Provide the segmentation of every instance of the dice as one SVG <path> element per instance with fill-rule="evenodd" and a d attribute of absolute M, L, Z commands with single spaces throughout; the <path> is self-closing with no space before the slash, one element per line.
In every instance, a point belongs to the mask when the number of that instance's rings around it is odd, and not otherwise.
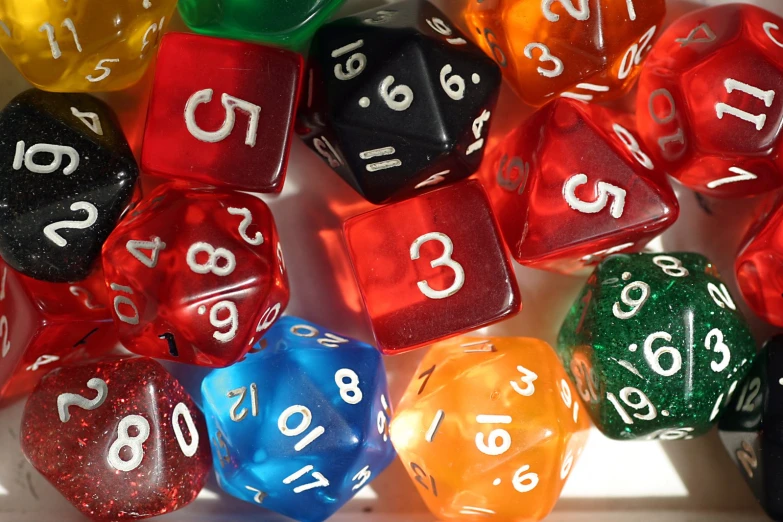
<path fill-rule="evenodd" d="M 298 101 L 303 60 L 299 54 L 242 42 L 181 33 L 169 33 L 162 40 L 144 135 L 141 165 L 145 171 L 166 178 L 191 181 L 224 188 L 258 192 L 279 192 L 283 186 L 293 132 L 294 111 Z"/>
<path fill-rule="evenodd" d="M 121 341 L 130 350 L 141 355 L 210 367 L 227 366 L 239 360 L 275 321 L 288 304 L 289 292 L 282 251 L 272 216 L 267 206 L 255 196 L 180 183 L 163 185 L 149 195 L 117 228 L 104 246 L 104 268 L 112 310 Z"/>
<path fill-rule="evenodd" d="M 639 73 L 640 67 L 661 27 L 665 12 L 665 0 L 611 0 L 595 3 L 585 0 L 543 0 L 539 2 L 527 0 L 469 0 L 464 10 L 465 22 L 484 51 L 502 67 L 504 76 L 527 104 L 539 106 L 558 95 L 586 102 L 619 98 L 629 91 Z"/>
<path fill-rule="evenodd" d="M 783 80 L 783 31 L 783 19 L 753 5 L 731 4 L 703 9 L 684 16 L 669 27 L 651 52 L 641 74 L 637 103 L 639 131 L 655 160 L 687 187 L 710 196 L 727 198 L 749 196 L 779 188 L 783 185 L 780 132 L 783 121 L 783 93 L 778 88 Z"/>
<path fill-rule="evenodd" d="M 489 151 L 480 175 L 488 191 L 506 243 L 516 260 L 525 265 L 568 273 L 580 271 L 614 252 L 640 248 L 676 221 L 680 208 L 664 172 L 658 169 L 635 136 L 635 129 L 629 116 L 597 106 L 586 106 L 571 100 L 557 100 L 539 110 L 527 121 L 504 138 Z"/>
<path fill-rule="evenodd" d="M 302 47 L 323 22 L 340 7 L 344 0 L 300 0 L 290 3 L 281 3 L 276 0 L 249 1 L 245 0 L 180 0 L 178 7 L 183 19 L 190 29 L 198 33 L 213 35 L 238 40 L 252 40 L 297 49 Z"/>
<path fill-rule="evenodd" d="M 284 317 L 275 324 L 245 360 L 229 368 L 212 371 L 203 381 L 202 392 L 218 482 L 231 495 L 303 522 L 324 521 L 386 468 L 395 456 L 388 433 L 391 411 L 384 367 L 381 356 L 373 347 L 332 332 L 296 317 Z"/>
<path fill-rule="evenodd" d="M 22 276 L 0 260 L 0 400 L 9 400 L 30 392 L 45 373 L 61 365 L 99 357 L 111 352 L 117 343 L 117 337 L 107 305 L 108 299 L 101 269 L 97 269 L 86 279 L 75 284 L 43 282 Z"/>
<path fill-rule="evenodd" d="M 558 353 L 598 428 L 610 438 L 627 440 L 640 438 L 670 440 L 694 437 L 710 431 L 738 384 L 749 371 L 755 352 L 755 344 L 748 326 L 716 269 L 704 256 L 692 253 L 669 253 L 665 254 L 619 254 L 609 257 L 597 267 L 566 317 L 558 337 Z"/>
<path fill-rule="evenodd" d="M 424 0 L 408 0 L 377 10 L 372 10 L 327 24 L 318 31 L 311 47 L 308 66 L 309 90 L 300 110 L 297 130 L 308 145 L 317 153 L 350 185 L 369 201 L 376 203 L 413 196 L 423 188 L 468 177 L 477 169 L 481 161 L 501 80 L 499 68 L 455 28 L 438 9 Z"/>
<path fill-rule="evenodd" d="M 107 105 L 86 94 L 59 94 L 28 90 L 17 96 L 0 113 L 0 134 L 5 140 L 0 148 L 0 256 L 14 269 L 30 277 L 51 282 L 72 282 L 86 278 L 100 255 L 102 245 L 133 197 L 138 169 L 128 144 Z"/>
<path fill-rule="evenodd" d="M 143 75 L 156 50 L 161 35 L 175 8 L 176 0 L 163 0 L 120 3 L 108 3 L 101 0 L 85 0 L 69 3 L 58 0 L 7 0 L 0 5 L 0 47 L 29 82 L 44 90 L 66 92 L 108 91 L 124 89 L 137 82 Z"/>
<path fill-rule="evenodd" d="M 435 516 L 442 520 L 484 517 L 488 520 L 542 520 L 552 509 L 587 439 L 589 419 L 554 352 L 546 342 L 530 338 L 485 338 L 461 337 L 434 345 L 421 362 L 399 405 L 391 426 L 392 441 L 424 501 Z"/>
<path fill-rule="evenodd" d="M 404 352 L 499 321 L 514 315 L 521 309 L 521 300 L 514 273 L 501 239 L 485 193 L 477 181 L 467 180 L 353 217 L 344 223 L 344 233 L 355 274 L 379 349 L 388 355 Z"/>
<path fill-rule="evenodd" d="M 781 407 L 783 398 L 781 382 L 783 378 L 783 361 L 781 357 L 782 336 L 776 336 L 768 341 L 756 358 L 744 383 L 737 389 L 719 423 L 720 437 L 727 451 L 769 517 L 775 520 L 783 520 L 783 499 L 780 494 L 783 483 L 779 465 L 783 456 L 783 411 Z"/>
<path fill-rule="evenodd" d="M 783 213 L 780 209 L 781 201 L 778 196 L 761 204 L 757 211 L 757 218 L 745 235 L 735 261 L 735 271 L 738 285 L 744 299 L 754 313 L 766 321 L 777 326 L 783 326 L 783 281 L 779 276 L 782 265 L 780 260 L 783 249 Z"/>
<path fill-rule="evenodd" d="M 210 468 L 210 449 L 203 416 L 182 386 L 157 362 L 143 358 L 109 359 L 96 363 L 59 368 L 46 375 L 27 402 L 22 419 L 21 436 L 22 450 L 29 461 L 65 498 L 92 520 L 109 521 L 144 518 L 164 514 L 182 507 L 194 500 L 204 485 Z"/>

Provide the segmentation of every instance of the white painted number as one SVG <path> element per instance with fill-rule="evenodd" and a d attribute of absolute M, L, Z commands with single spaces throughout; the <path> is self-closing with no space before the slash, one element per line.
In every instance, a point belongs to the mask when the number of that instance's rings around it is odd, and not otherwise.
<path fill-rule="evenodd" d="M 536 42 L 530 43 L 524 48 L 524 55 L 529 59 L 533 59 L 533 50 L 537 49 L 541 51 L 541 53 L 538 59 L 539 62 L 552 62 L 554 68 L 548 69 L 538 65 L 537 72 L 541 75 L 548 78 L 553 78 L 561 75 L 564 71 L 564 64 L 560 59 L 552 54 L 549 48 L 544 44 Z"/>
<path fill-rule="evenodd" d="M 692 44 L 701 43 L 710 43 L 716 40 L 717 37 L 710 27 L 706 23 L 702 23 L 690 32 L 687 37 L 675 39 L 675 42 L 680 43 L 682 48 L 686 47 Z M 705 36 L 702 37 L 696 37 L 700 32 Z"/>
<path fill-rule="evenodd" d="M 9 339 L 10 335 L 10 330 L 9 323 L 7 317 L 4 315 L 0 317 L 0 334 L 2 334 L 2 358 L 5 358 L 9 352 L 11 348 L 11 344 Z"/>
<path fill-rule="evenodd" d="M 39 143 L 32 146 L 25 152 L 25 142 L 21 140 L 16 143 L 16 151 L 13 164 L 14 170 L 20 170 L 23 165 L 31 172 L 41 174 L 46 174 L 54 172 L 61 168 L 63 157 L 67 156 L 69 160 L 68 164 L 63 170 L 63 175 L 69 175 L 76 171 L 80 162 L 80 158 L 78 153 L 73 147 L 56 145 L 52 144 Z M 34 162 L 34 156 L 38 153 L 47 153 L 54 156 L 49 164 L 39 164 Z"/>
<path fill-rule="evenodd" d="M 737 182 L 754 180 L 758 178 L 756 174 L 740 168 L 738 167 L 730 167 L 728 170 L 736 175 L 722 178 L 709 182 L 706 186 L 711 189 L 713 189 L 723 185 Z"/>
<path fill-rule="evenodd" d="M 393 88 L 391 88 L 395 81 L 394 77 L 389 74 L 381 83 L 379 87 L 379 94 L 388 107 L 393 110 L 399 112 L 407 110 L 413 102 L 414 94 L 411 88 L 405 85 L 398 85 Z"/>
<path fill-rule="evenodd" d="M 246 208 L 235 208 L 231 207 L 227 209 L 229 214 L 236 216 L 242 216 L 243 219 L 239 226 L 239 233 L 243 240 L 244 240 L 249 244 L 255 246 L 263 244 L 264 240 L 263 234 L 257 231 L 252 239 L 247 234 L 247 230 L 252 223 L 253 219 L 251 212 Z"/>
<path fill-rule="evenodd" d="M 683 266 L 681 261 L 673 256 L 663 255 L 659 255 L 652 259 L 653 263 L 663 270 L 666 275 L 673 277 L 685 277 L 689 275 L 689 271 Z"/>
<path fill-rule="evenodd" d="M 641 150 L 640 146 L 636 138 L 626 129 L 620 125 L 615 123 L 612 128 L 617 136 L 640 164 L 649 170 L 653 170 L 654 166 L 649 156 Z"/>
<path fill-rule="evenodd" d="M 188 408 L 185 404 L 180 402 L 176 406 L 173 411 L 172 418 L 172 423 L 175 435 L 182 452 L 186 457 L 190 457 L 194 456 L 198 448 L 199 442 L 199 434 L 197 430 L 191 414 Z M 191 442 L 187 443 L 183 434 L 182 429 L 179 423 L 181 417 L 183 418 L 190 434 Z"/>
<path fill-rule="evenodd" d="M 443 36 L 450 36 L 453 34 L 453 30 L 441 19 L 436 17 L 426 20 L 427 23 L 434 31 Z M 462 38 L 456 37 L 458 38 L 448 38 L 447 42 L 453 45 L 464 45 L 468 43 Z"/>
<path fill-rule="evenodd" d="M 618 79 L 623 80 L 629 76 L 634 66 L 640 65 L 643 56 L 651 47 L 650 42 L 655 34 L 658 26 L 653 26 L 640 38 L 639 42 L 632 45 L 626 52 L 621 63 L 618 73 Z"/>
<path fill-rule="evenodd" d="M 69 209 L 74 212 L 81 211 L 87 211 L 87 216 L 84 220 L 80 221 L 67 220 L 53 223 L 46 226 L 43 230 L 44 235 L 58 247 L 64 247 L 69 243 L 57 232 L 62 229 L 86 229 L 97 223 L 98 214 L 98 210 L 92 203 L 81 201 L 73 203 Z"/>
<path fill-rule="evenodd" d="M 103 64 L 110 63 L 116 63 L 120 61 L 119 59 L 101 59 L 95 67 L 95 71 L 103 71 L 101 75 L 97 77 L 90 75 L 86 76 L 87 80 L 94 83 L 99 82 L 103 80 L 108 77 L 111 73 L 111 69 Z"/>
<path fill-rule="evenodd" d="M 580 212 L 590 214 L 597 213 L 604 209 L 609 203 L 609 196 L 613 196 L 614 199 L 610 207 L 610 214 L 613 218 L 618 219 L 622 216 L 625 204 L 626 192 L 625 190 L 612 184 L 601 181 L 596 183 L 598 194 L 595 200 L 591 202 L 587 202 L 579 199 L 576 195 L 576 188 L 587 183 L 588 179 L 586 175 L 581 173 L 573 176 L 566 181 L 563 188 L 563 193 L 565 200 L 571 208 Z"/>
<path fill-rule="evenodd" d="M 300 435 L 306 431 L 311 425 L 313 416 L 311 410 L 304 406 L 300 405 L 295 405 L 286 409 L 278 418 L 278 427 L 280 432 L 287 437 L 295 437 Z M 326 432 L 324 426 L 317 426 L 298 442 L 294 446 L 295 451 L 301 451 Z M 292 429 L 288 427 L 288 422 L 291 416 L 299 414 L 302 418 L 299 425 Z"/>
<path fill-rule="evenodd" d="M 367 62 L 367 57 L 362 53 L 355 53 L 349 56 L 345 65 L 345 71 L 342 64 L 336 64 L 334 67 L 334 74 L 337 79 L 345 81 L 356 78 L 366 68 Z M 330 54 L 334 58 L 339 58 L 353 51 L 360 49 L 365 44 L 361 39 L 335 50 Z"/>
<path fill-rule="evenodd" d="M 236 389 L 230 390 L 226 395 L 228 399 L 238 397 L 238 399 L 231 407 L 229 413 L 231 420 L 235 422 L 240 422 L 245 419 L 249 411 L 245 407 L 238 411 L 246 395 L 247 389 L 246 387 L 241 387 Z M 251 402 L 252 416 L 255 417 L 258 415 L 258 400 L 257 385 L 251 382 L 250 386 Z"/>
<path fill-rule="evenodd" d="M 352 491 L 356 491 L 362 488 L 370 479 L 372 474 L 368 466 L 366 466 L 356 474 L 352 479 L 353 482 L 360 481 L 352 487 Z"/>
<path fill-rule="evenodd" d="M 461 264 L 452 258 L 454 247 L 452 240 L 445 234 L 438 232 L 431 232 L 421 236 L 414 241 L 410 248 L 410 256 L 412 260 L 418 260 L 420 256 L 420 249 L 423 244 L 430 241 L 438 241 L 444 246 L 444 252 L 441 256 L 430 263 L 431 268 L 447 267 L 454 271 L 455 275 L 455 280 L 451 286 L 443 290 L 433 290 L 425 279 L 416 283 L 421 292 L 427 297 L 431 299 L 443 299 L 451 296 L 458 292 L 463 286 L 465 282 L 465 273 Z"/>
<path fill-rule="evenodd" d="M 56 39 L 55 30 L 54 26 L 50 22 L 46 22 L 39 27 L 39 32 L 46 32 L 49 42 L 52 56 L 55 60 L 60 58 L 62 54 L 59 44 Z M 70 31 L 73 37 L 76 48 L 79 53 L 83 52 L 80 44 L 74 23 L 70 18 L 65 18 L 60 27 L 66 28 Z"/>
<path fill-rule="evenodd" d="M 215 248 L 211 244 L 204 242 L 196 242 L 190 246 L 187 252 L 186 259 L 188 265 L 192 271 L 198 274 L 206 274 L 211 273 L 223 277 L 230 275 L 236 267 L 236 258 L 232 252 L 224 248 Z M 206 263 L 202 264 L 198 263 L 197 256 L 202 252 L 206 253 L 209 257 Z"/>
<path fill-rule="evenodd" d="M 354 405 L 360 403 L 363 397 L 362 391 L 359 387 L 359 376 L 352 370 L 344 368 L 337 371 L 334 378 L 337 385 L 340 390 L 340 395 L 343 401 L 349 404 Z M 348 382 L 345 382 L 347 378 Z"/>
<path fill-rule="evenodd" d="M 521 493 L 525 493 L 533 490 L 539 484 L 539 477 L 537 473 L 529 472 L 530 468 L 528 464 L 518 469 L 512 479 L 512 484 L 515 490 Z"/>
<path fill-rule="evenodd" d="M 69 292 L 76 297 L 84 296 L 82 302 L 85 307 L 90 310 L 94 310 L 105 309 L 103 305 L 93 302 L 94 297 L 90 291 L 82 287 L 78 286 L 69 286 Z"/>
<path fill-rule="evenodd" d="M 755 402 L 761 391 L 761 378 L 755 377 L 744 385 L 739 399 L 737 403 L 736 411 L 742 411 L 752 413 L 756 408 Z"/>
<path fill-rule="evenodd" d="M 46 365 L 51 364 L 60 360 L 60 356 L 46 355 L 46 354 L 41 356 L 31 365 L 26 368 L 26 371 L 31 371 L 35 372 L 42 366 Z"/>
<path fill-rule="evenodd" d="M 744 93 L 763 101 L 767 108 L 771 107 L 776 93 L 774 90 L 763 90 L 737 80 L 728 77 L 724 82 L 724 88 L 729 95 L 736 90 Z M 715 105 L 715 109 L 718 119 L 723 119 L 725 114 L 731 115 L 743 120 L 754 124 L 757 131 L 763 130 L 767 118 L 767 114 L 762 114 L 754 115 L 730 105 L 720 102 Z"/>
<path fill-rule="evenodd" d="M 314 488 L 323 487 L 328 487 L 330 483 L 322 473 L 314 471 L 314 466 L 310 465 L 307 465 L 284 479 L 283 483 L 287 485 L 292 483 L 309 473 L 311 473 L 312 477 L 317 480 L 312 483 L 302 485 L 294 488 L 293 491 L 297 494 Z"/>
<path fill-rule="evenodd" d="M 96 134 L 101 136 L 103 135 L 103 131 L 100 119 L 96 113 L 92 112 L 80 112 L 76 107 L 71 107 L 71 111 L 73 115 L 79 119 L 89 129 Z"/>
<path fill-rule="evenodd" d="M 648 412 L 644 414 L 634 413 L 633 417 L 642 420 L 654 420 L 657 416 L 657 411 L 655 407 L 646 395 L 639 389 L 632 387 L 625 387 L 620 392 L 620 399 L 627 405 L 636 410 L 648 408 Z M 607 398 L 613 405 L 622 419 L 627 424 L 634 424 L 633 420 L 617 399 L 615 395 L 611 393 L 607 393 Z M 631 402 L 630 397 L 633 393 L 639 396 L 639 402 Z"/>
<path fill-rule="evenodd" d="M 551 22 L 556 22 L 561 18 L 558 14 L 552 12 L 551 7 L 554 3 L 560 3 L 570 16 L 577 20 L 582 21 L 588 20 L 590 16 L 590 12 L 588 0 L 541 0 L 541 6 L 544 17 Z M 574 6 L 574 1 L 583 4 L 578 8 Z"/>
<path fill-rule="evenodd" d="M 129 415 L 122 419 L 118 426 L 118 437 L 110 447 L 107 460 L 111 466 L 120 471 L 127 472 L 134 470 L 140 466 L 144 457 L 143 443 L 150 437 L 151 430 L 149 422 L 143 417 L 139 415 Z M 129 448 L 131 454 L 129 460 L 124 460 L 121 456 L 121 450 L 126 447 Z M 129 430 L 133 426 L 138 433 L 134 436 L 130 437 Z"/>
<path fill-rule="evenodd" d="M 152 236 L 149 241 L 129 240 L 126 244 L 126 250 L 137 260 L 145 266 L 149 268 L 156 268 L 158 261 L 160 252 L 166 248 L 166 244 L 158 237 Z M 143 250 L 150 250 L 150 255 L 148 256 L 144 254 Z"/>
<path fill-rule="evenodd" d="M 712 328 L 706 337 L 704 343 L 705 348 L 710 351 L 713 351 L 717 354 L 721 354 L 722 358 L 720 362 L 712 361 L 710 364 L 711 369 L 715 372 L 722 372 L 727 368 L 730 362 L 730 349 L 724 342 L 724 334 L 717 328 Z M 715 342 L 713 346 L 713 338 Z"/>
<path fill-rule="evenodd" d="M 209 103 L 212 99 L 213 89 L 204 89 L 194 93 L 186 102 L 184 115 L 187 129 L 195 138 L 203 142 L 212 143 L 223 141 L 232 133 L 236 122 L 236 111 L 241 111 L 250 116 L 244 142 L 248 147 L 254 147 L 256 143 L 261 107 L 250 102 L 237 98 L 226 93 L 221 94 L 221 101 L 226 113 L 223 123 L 216 131 L 206 131 L 199 127 L 195 117 L 195 111 L 200 104 Z"/>
<path fill-rule="evenodd" d="M 210 324 L 217 330 L 213 334 L 213 338 L 222 343 L 227 343 L 235 338 L 239 328 L 238 315 L 238 308 L 234 302 L 227 300 L 217 302 L 210 310 L 209 315 Z M 224 310 L 228 312 L 228 316 L 223 319 L 219 319 L 219 314 Z M 228 331 L 219 331 L 221 328 L 229 327 Z"/>
<path fill-rule="evenodd" d="M 522 366 L 517 366 L 517 369 L 522 375 L 519 380 L 526 386 L 524 388 L 520 387 L 514 380 L 509 383 L 516 393 L 527 397 L 532 396 L 535 392 L 535 387 L 534 382 L 538 379 L 538 375 L 535 373 Z"/>
<path fill-rule="evenodd" d="M 106 382 L 99 378 L 91 378 L 87 383 L 87 387 L 98 392 L 94 399 L 88 399 L 80 395 L 72 393 L 64 393 L 59 395 L 57 399 L 57 408 L 60 420 L 64 423 L 68 422 L 70 418 L 69 406 L 75 406 L 90 411 L 98 408 L 104 403 L 108 395 L 108 387 Z"/>
<path fill-rule="evenodd" d="M 725 308 L 727 307 L 732 310 L 736 310 L 736 306 L 728 290 L 722 282 L 719 287 L 712 283 L 708 283 L 707 287 L 710 294 L 716 304 L 721 308 Z"/>
<path fill-rule="evenodd" d="M 783 42 L 774 37 L 771 30 L 780 31 L 780 27 L 776 24 L 772 22 L 764 22 L 762 27 L 765 33 L 772 42 L 776 45 L 783 48 Z"/>
<path fill-rule="evenodd" d="M 440 71 L 440 79 L 441 85 L 445 93 L 453 100 L 458 101 L 463 99 L 466 91 L 465 79 L 455 73 L 448 77 L 453 71 L 452 65 L 446 63 Z"/>
<path fill-rule="evenodd" d="M 635 281 L 624 287 L 621 293 L 620 299 L 622 303 L 632 308 L 627 311 L 623 310 L 619 302 L 615 302 L 613 306 L 613 315 L 619 319 L 625 320 L 634 317 L 641 309 L 649 297 L 651 292 L 650 286 L 646 283 L 641 281 Z M 635 298 L 631 298 L 631 291 L 639 290 L 639 297 Z"/>
<path fill-rule="evenodd" d="M 752 446 L 747 441 L 742 441 L 741 445 L 741 449 L 736 450 L 736 457 L 738 461 L 742 466 L 749 478 L 754 478 L 754 472 L 758 466 L 758 459 Z"/>
<path fill-rule="evenodd" d="M 501 455 L 510 449 L 511 445 L 511 436 L 506 430 L 498 428 L 491 431 L 486 437 L 485 443 L 485 433 L 477 433 L 475 437 L 475 443 L 477 448 L 486 455 L 495 456 Z M 496 415 L 478 415 L 475 420 L 480 424 L 511 424 L 512 418 L 508 416 Z"/>
<path fill-rule="evenodd" d="M 662 346 L 653 352 L 653 344 L 656 340 L 661 339 L 668 343 L 672 341 L 671 335 L 665 332 L 656 332 L 648 336 L 644 342 L 643 349 L 644 356 L 651 369 L 656 373 L 662 376 L 667 377 L 674 375 L 682 368 L 682 355 L 676 348 L 669 346 Z M 668 354 L 671 358 L 671 365 L 668 369 L 664 369 L 661 364 L 661 357 Z"/>
<path fill-rule="evenodd" d="M 139 312 L 135 304 L 127 297 L 123 295 L 116 295 L 113 300 L 113 304 L 115 312 L 119 320 L 131 325 L 138 325 L 140 320 Z M 130 287 L 119 285 L 111 282 L 110 287 L 112 291 L 123 292 L 133 296 L 133 291 Z M 121 313 L 119 307 L 124 304 L 133 310 L 133 315 L 131 316 Z"/>

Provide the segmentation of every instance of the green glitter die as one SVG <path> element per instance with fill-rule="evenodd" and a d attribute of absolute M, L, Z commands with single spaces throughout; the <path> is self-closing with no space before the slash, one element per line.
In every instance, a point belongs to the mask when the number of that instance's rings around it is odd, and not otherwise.
<path fill-rule="evenodd" d="M 607 437 L 624 440 L 641 438 L 669 440 L 694 437 L 706 433 L 714 425 L 736 387 L 750 369 L 755 352 L 755 344 L 748 326 L 713 265 L 702 255 L 690 253 L 615 255 L 605 260 L 594 271 L 576 302 L 571 308 L 560 330 L 557 349 L 560 358 L 586 404 L 596 425 Z"/>

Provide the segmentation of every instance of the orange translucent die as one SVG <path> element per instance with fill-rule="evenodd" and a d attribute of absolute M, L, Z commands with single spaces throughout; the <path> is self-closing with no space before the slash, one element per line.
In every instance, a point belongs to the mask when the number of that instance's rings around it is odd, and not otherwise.
<path fill-rule="evenodd" d="M 424 358 L 398 407 L 391 425 L 392 442 L 427 506 L 441 520 L 479 520 L 525 522 L 541 520 L 552 510 L 568 477 L 586 442 L 590 423 L 584 408 L 551 347 L 545 342 L 530 338 L 490 338 L 460 337 L 435 345 Z"/>
<path fill-rule="evenodd" d="M 629 91 L 639 73 L 639 67 L 660 30 L 665 11 L 665 0 L 516 0 L 469 0 L 464 12 L 466 23 L 477 42 L 503 69 L 504 76 L 527 104 L 538 106 L 557 95 L 588 101 L 600 101 L 619 98 Z"/>

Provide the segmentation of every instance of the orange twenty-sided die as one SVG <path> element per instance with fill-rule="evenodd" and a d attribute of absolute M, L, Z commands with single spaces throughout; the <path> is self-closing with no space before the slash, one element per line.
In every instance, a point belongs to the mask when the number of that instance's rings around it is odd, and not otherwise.
<path fill-rule="evenodd" d="M 601 101 L 620 97 L 629 91 L 639 73 L 639 66 L 659 33 L 665 12 L 665 0 L 469 0 L 463 14 L 470 33 L 477 42 L 503 68 L 503 75 L 527 104 L 538 106 L 558 95 L 585 101 Z"/>
<path fill-rule="evenodd" d="M 391 426 L 392 442 L 429 509 L 440 519 L 479 520 L 525 522 L 541 520 L 552 510 L 569 475 L 586 442 L 589 425 L 588 416 L 551 347 L 543 341 L 529 338 L 483 338 L 461 337 L 437 344 L 426 355 L 404 395 Z"/>

